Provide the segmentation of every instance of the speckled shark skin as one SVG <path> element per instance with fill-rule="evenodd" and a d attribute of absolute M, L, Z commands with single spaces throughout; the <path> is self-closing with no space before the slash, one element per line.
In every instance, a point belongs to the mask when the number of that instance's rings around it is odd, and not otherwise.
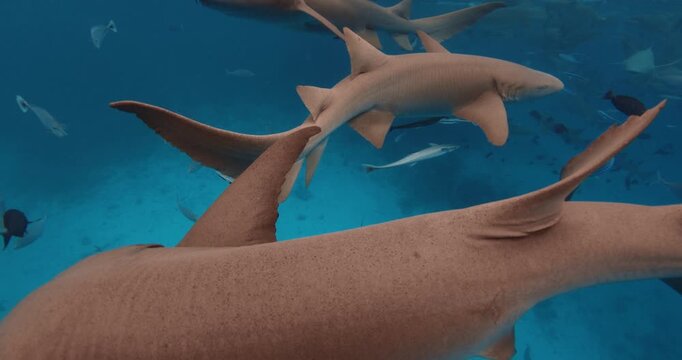
<path fill-rule="evenodd" d="M 493 359 L 509 359 L 513 353 L 513 322 L 540 300 L 575 288 L 612 281 L 682 275 L 682 205 L 653 207 L 614 203 L 564 202 L 564 197 L 647 127 L 662 107 L 663 102 L 640 117 L 631 117 L 622 125 L 610 129 L 567 165 L 563 180 L 538 191 L 510 199 L 459 210 L 429 214 L 358 229 L 275 243 L 276 200 L 285 174 L 307 142 L 319 129 L 312 127 L 299 130 L 272 145 L 235 183 L 226 190 L 176 248 L 135 245 L 86 258 L 26 298 L 0 323 L 0 358 L 13 360 L 72 359 L 426 359 L 482 353 Z"/>
<path fill-rule="evenodd" d="M 563 89 L 563 83 L 554 76 L 503 60 L 471 55 L 452 54 L 425 33 L 418 33 L 428 53 L 389 56 L 376 49 L 350 30 L 345 28 L 346 40 L 351 61 L 352 73 L 330 89 L 299 85 L 298 93 L 312 115 L 298 128 L 315 125 L 321 128 L 322 132 L 311 139 L 289 174 L 280 199 L 286 198 L 305 160 L 306 164 L 306 183 L 309 184 L 325 149 L 329 136 L 342 125 L 348 124 L 376 147 L 381 148 L 395 116 L 414 114 L 451 114 L 474 123 L 482 129 L 491 143 L 500 146 L 507 141 L 509 133 L 507 114 L 504 102 L 544 96 Z M 196 161 L 235 178 L 270 144 L 292 132 L 262 136 L 246 135 L 213 128 L 158 107 L 131 101 L 112 103 L 114 108 L 134 114 L 166 140 L 189 155 Z"/>
<path fill-rule="evenodd" d="M 370 0 L 197 0 L 203 5 L 231 15 L 250 17 L 269 21 L 282 22 L 302 28 L 313 29 L 307 19 L 293 15 L 304 13 L 314 18 L 322 25 L 343 39 L 344 35 L 338 29 L 348 27 L 378 48 L 382 47 L 376 30 L 386 31 L 392 34 L 399 46 L 406 50 L 412 50 L 412 45 L 407 34 L 423 31 L 440 41 L 447 39 L 462 31 L 493 11 L 505 7 L 504 2 L 492 2 L 472 6 L 456 11 L 432 17 L 410 20 L 412 0 L 405 0 L 392 7 L 384 7 Z"/>

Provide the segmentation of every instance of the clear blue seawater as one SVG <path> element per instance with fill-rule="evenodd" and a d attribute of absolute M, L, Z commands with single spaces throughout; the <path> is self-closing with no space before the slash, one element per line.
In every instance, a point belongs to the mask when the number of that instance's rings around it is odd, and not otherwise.
<path fill-rule="evenodd" d="M 273 24 L 224 15 L 187 0 L 108 1 L 8 0 L 0 2 L 0 164 L 0 195 L 9 208 L 21 209 L 32 219 L 48 216 L 43 236 L 25 248 L 0 250 L 0 319 L 8 313 L 23 297 L 87 255 L 141 242 L 175 245 L 192 225 L 176 208 L 177 196 L 200 214 L 227 186 L 210 170 L 188 173 L 189 158 L 167 144 L 134 117 L 108 108 L 110 101 L 129 99 L 150 102 L 224 129 L 260 134 L 286 130 L 300 124 L 308 113 L 294 90 L 300 84 L 330 87 L 349 73 L 349 62 L 344 43 L 326 33 L 308 33 Z M 671 181 L 682 182 L 682 101 L 682 83 L 664 79 L 668 66 L 645 75 L 628 73 L 621 62 L 637 51 L 652 48 L 656 64 L 668 64 L 682 57 L 682 0 L 542 1 L 521 1 L 490 16 L 444 44 L 452 51 L 508 59 L 552 74 L 564 80 L 568 91 L 534 100 L 506 104 L 513 131 L 506 146 L 495 149 L 476 127 L 466 124 L 436 126 L 390 135 L 383 150 L 377 150 L 347 127 L 340 128 L 331 138 L 312 185 L 306 190 L 300 178 L 289 200 L 279 209 L 278 238 L 287 239 L 351 228 L 436 211 L 460 208 L 528 192 L 554 182 L 563 164 L 612 123 L 626 119 L 601 97 L 609 89 L 636 97 L 651 107 L 666 96 L 673 96 L 664 112 L 643 135 L 618 156 L 612 170 L 584 182 L 574 200 L 614 201 L 653 205 L 681 203 L 682 198 L 657 180 L 656 171 Z M 517 327 L 517 359 L 682 359 L 682 297 L 657 280 L 606 285 L 578 290 L 543 302 L 523 317 Z M 452 154 L 413 166 L 365 174 L 360 163 L 389 163 L 430 143 L 454 143 L 463 147 Z M 31 113 L 23 114 L 14 100 L 17 94 L 48 111 L 67 127 L 68 137 L 56 138 Z M 414 0 L 414 18 L 458 9 L 462 3 Z M 119 32 L 107 35 L 100 50 L 92 46 L 89 29 L 114 19 Z M 575 135 L 572 142 L 543 126 L 530 113 L 534 111 L 563 124 Z M 403 52 L 384 34 L 385 53 L 398 54 Z M 247 69 L 256 75 L 248 77 L 227 76 L 226 70 Z M 615 120 L 608 120 L 598 112 L 604 111 Z"/>

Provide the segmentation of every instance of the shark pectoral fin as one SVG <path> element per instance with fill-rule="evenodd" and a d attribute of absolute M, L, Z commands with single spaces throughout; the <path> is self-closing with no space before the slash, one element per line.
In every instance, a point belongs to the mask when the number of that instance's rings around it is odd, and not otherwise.
<path fill-rule="evenodd" d="M 358 31 L 357 34 L 373 46 L 378 49 L 382 49 L 382 45 L 380 39 L 376 30 L 366 28 Z"/>
<path fill-rule="evenodd" d="M 339 30 L 337 26 L 332 23 L 316 11 L 309 6 L 304 0 L 297 0 L 296 3 L 295 8 L 300 11 L 307 14 L 317 20 L 331 31 L 340 38 L 344 40 L 344 34 Z"/>
<path fill-rule="evenodd" d="M 404 50 L 408 51 L 412 51 L 413 47 L 408 34 L 396 33 L 395 32 L 392 36 L 396 43 Z"/>
<path fill-rule="evenodd" d="M 330 89 L 321 88 L 312 86 L 297 86 L 296 90 L 299 96 L 308 110 L 312 116 L 313 122 L 326 107 L 326 101 L 328 98 L 331 91 Z"/>
<path fill-rule="evenodd" d="M 329 138 L 326 138 L 312 150 L 306 159 L 306 177 L 305 179 L 307 188 L 309 186 L 321 158 L 327 145 Z"/>
<path fill-rule="evenodd" d="M 405 19 L 409 19 L 411 16 L 412 0 L 402 0 L 397 4 L 393 6 L 387 8 L 389 11 L 398 16 Z"/>
<path fill-rule="evenodd" d="M 484 239 L 512 239 L 522 237 L 548 228 L 559 222 L 565 200 L 580 184 L 586 178 L 599 169 L 643 132 L 656 117 L 665 105 L 664 100 L 655 107 L 647 111 L 641 116 L 631 116 L 621 125 L 614 125 L 606 131 L 582 152 L 569 161 L 563 169 L 560 181 L 544 188 L 524 195 L 501 201 L 486 204 L 476 207 L 472 216 L 473 221 L 478 222 L 472 229 L 472 236 Z"/>
<path fill-rule="evenodd" d="M 359 115 L 349 122 L 349 125 L 377 148 L 382 148 L 387 134 L 395 117 L 393 113 L 387 111 L 375 110 L 371 110 L 360 115 Z"/>
<path fill-rule="evenodd" d="M 220 196 L 198 220 L 178 245 L 184 247 L 235 247 L 272 242 L 276 241 L 275 223 L 278 217 L 278 200 L 285 198 L 301 166 L 302 161 L 299 157 L 310 138 L 320 132 L 319 127 L 309 126 L 296 131 L 286 136 L 271 146 L 238 178 Z"/>
<path fill-rule="evenodd" d="M 359 35 L 348 28 L 344 28 L 345 39 L 351 63 L 351 75 L 354 76 L 371 71 L 379 67 L 388 61 L 389 57 L 374 46 L 366 41 Z"/>
<path fill-rule="evenodd" d="M 417 31 L 417 34 L 424 47 L 427 52 L 438 53 L 450 53 L 450 51 L 445 48 L 442 44 L 424 32 L 420 30 L 421 31 Z"/>
<path fill-rule="evenodd" d="M 507 140 L 509 131 L 506 110 L 503 102 L 500 96 L 496 93 L 492 91 L 487 91 L 479 96 L 476 100 L 468 104 L 458 108 L 452 113 L 456 116 L 472 122 L 479 126 L 484 132 L 489 142 L 497 146 L 504 145 Z"/>
<path fill-rule="evenodd" d="M 297 179 L 303 164 L 303 159 L 300 159 L 293 164 L 289 172 L 286 174 L 284 183 L 282 184 L 280 193 L 277 200 L 279 204 L 280 203 L 284 202 L 290 194 Z"/>
<path fill-rule="evenodd" d="M 479 355 L 487 359 L 492 360 L 511 360 L 516 353 L 515 342 L 515 333 L 513 327 L 508 333 L 494 343 L 488 348 L 481 352 Z"/>

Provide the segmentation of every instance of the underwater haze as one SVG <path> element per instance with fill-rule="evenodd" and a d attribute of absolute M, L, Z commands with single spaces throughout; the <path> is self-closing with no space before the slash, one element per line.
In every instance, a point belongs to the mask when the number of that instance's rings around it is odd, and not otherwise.
<path fill-rule="evenodd" d="M 29 221 L 41 221 L 45 228 L 35 241 L 17 249 L 13 239 L 0 255 L 0 320 L 31 292 L 87 256 L 135 243 L 174 246 L 192 226 L 191 213 L 201 215 L 228 185 L 212 169 L 195 167 L 190 158 L 164 141 L 133 116 L 109 108 L 111 101 L 136 100 L 158 105 L 219 128 L 254 134 L 271 134 L 299 126 L 309 113 L 296 92 L 297 84 L 330 88 L 351 72 L 345 43 L 327 31 L 303 31 L 276 23 L 223 14 L 190 0 L 121 0 L 117 1 L 5 0 L 0 3 L 1 72 L 0 99 L 0 159 L 3 165 L 0 196 L 7 208 L 23 210 Z M 277 229 L 279 240 L 343 230 L 436 211 L 462 208 L 529 192 L 557 181 L 564 164 L 611 125 L 627 119 L 604 95 L 608 91 L 637 98 L 649 108 L 668 97 L 667 108 L 643 135 L 579 188 L 572 200 L 627 202 L 648 205 L 679 204 L 682 194 L 682 0 L 575 0 L 527 1 L 511 1 L 443 44 L 452 52 L 485 56 L 512 61 L 557 76 L 566 85 L 563 91 L 545 97 L 506 104 L 511 131 L 507 145 L 494 147 L 474 124 L 458 121 L 390 132 L 380 151 L 348 127 L 341 127 L 331 138 L 310 187 L 299 178 L 288 200 L 281 206 Z M 682 296 L 658 280 L 598 286 L 574 291 L 543 302 L 524 315 L 516 327 L 517 359 L 682 359 Z M 413 165 L 368 172 L 361 164 L 388 164 L 434 144 L 456 144 L 457 150 Z M 459 9 L 479 2 L 414 0 L 412 17 L 417 18 Z M 407 53 L 382 32 L 383 51 L 389 54 Z M 25 113 L 17 104 L 18 94 L 30 105 Z"/>

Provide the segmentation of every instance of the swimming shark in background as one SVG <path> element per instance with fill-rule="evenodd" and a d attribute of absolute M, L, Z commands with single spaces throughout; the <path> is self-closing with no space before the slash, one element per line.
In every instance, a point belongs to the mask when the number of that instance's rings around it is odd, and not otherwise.
<path fill-rule="evenodd" d="M 422 161 L 442 156 L 460 148 L 458 145 L 449 145 L 429 144 L 429 147 L 411 154 L 410 154 L 399 160 L 385 165 L 380 165 L 362 164 L 363 167 L 368 173 L 379 169 L 385 169 L 403 166 L 413 166 Z"/>
<path fill-rule="evenodd" d="M 321 133 L 312 138 L 287 177 L 282 194 L 282 200 L 287 197 L 305 159 L 306 161 L 306 184 L 309 184 L 326 146 L 329 136 L 338 128 L 347 123 L 377 148 L 381 148 L 395 116 L 413 114 L 446 113 L 472 122 L 480 127 L 493 145 L 501 146 L 507 141 L 509 129 L 504 101 L 512 101 L 548 95 L 563 89 L 563 83 L 554 76 L 507 61 L 478 56 L 449 53 L 443 46 L 423 32 L 418 33 L 428 53 L 389 56 L 383 53 L 346 28 L 344 32 L 351 61 L 351 74 L 330 89 L 299 85 L 297 90 L 303 102 L 311 114 L 300 127 L 317 126 L 323 129 Z M 269 146 L 291 132 L 260 136 L 242 134 L 216 129 L 161 108 L 133 101 L 112 102 L 113 108 L 134 114 L 166 140 L 198 162 L 215 169 L 232 178 L 236 178 Z"/>
<path fill-rule="evenodd" d="M 478 353 L 494 360 L 510 359 L 515 352 L 513 326 L 522 314 L 540 301 L 572 289 L 608 282 L 682 275 L 682 206 L 645 206 L 620 203 L 564 202 L 564 198 L 589 176 L 638 136 L 656 117 L 665 103 L 611 128 L 567 164 L 563 179 L 552 185 L 524 195 L 463 209 L 433 213 L 367 227 L 276 243 L 277 199 L 286 175 L 310 139 L 321 130 L 312 126 L 297 130 L 271 145 L 215 202 L 174 249 L 155 245 L 130 246 L 96 255 L 83 260 L 28 296 L 0 323 L 0 359 L 74 359 L 78 358 L 159 359 L 195 358 L 218 359 L 430 359 L 448 356 L 459 359 Z"/>
<path fill-rule="evenodd" d="M 344 27 L 348 27 L 376 47 L 382 47 L 376 30 L 388 31 L 403 49 L 412 50 L 409 34 L 421 30 L 440 41 L 446 40 L 474 23 L 489 13 L 506 5 L 501 2 L 491 2 L 436 16 L 419 19 L 410 20 L 412 0 L 404 0 L 394 6 L 386 8 L 368 0 L 196 0 L 201 4 L 228 14 L 258 18 L 270 21 L 288 21 L 295 24 L 305 22 L 305 20 L 294 16 L 297 12 L 307 14 L 318 21 L 342 39 L 344 35 L 338 30 Z"/>

